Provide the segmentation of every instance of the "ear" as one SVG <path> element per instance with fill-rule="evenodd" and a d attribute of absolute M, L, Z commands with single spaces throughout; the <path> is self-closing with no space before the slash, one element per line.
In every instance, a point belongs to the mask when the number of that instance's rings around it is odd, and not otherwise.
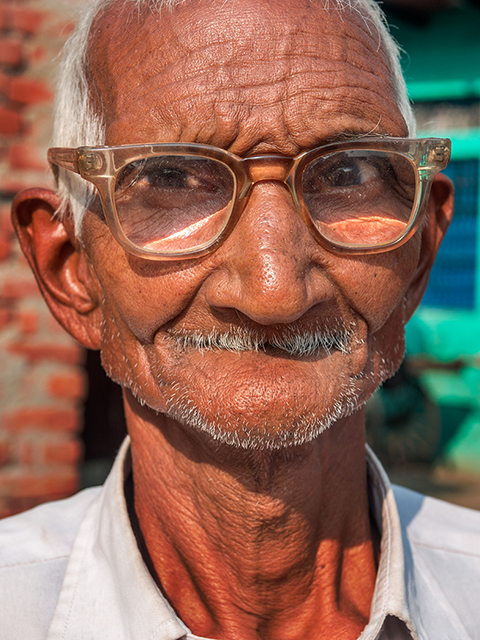
<path fill-rule="evenodd" d="M 421 231 L 421 244 L 419 262 L 413 278 L 405 297 L 406 303 L 406 321 L 408 321 L 420 303 L 427 286 L 431 269 L 434 263 L 438 250 L 453 217 L 454 197 L 454 187 L 452 181 L 443 174 L 439 173 L 434 177 L 424 222 Z"/>
<path fill-rule="evenodd" d="M 91 349 L 100 349 L 101 298 L 99 285 L 80 243 L 75 237 L 71 216 L 67 214 L 63 223 L 55 214 L 60 205 L 60 199 L 53 191 L 41 188 L 23 190 L 15 198 L 12 205 L 12 220 L 23 251 L 34 273 L 41 292 L 54 316 L 63 327 L 84 346 Z"/>

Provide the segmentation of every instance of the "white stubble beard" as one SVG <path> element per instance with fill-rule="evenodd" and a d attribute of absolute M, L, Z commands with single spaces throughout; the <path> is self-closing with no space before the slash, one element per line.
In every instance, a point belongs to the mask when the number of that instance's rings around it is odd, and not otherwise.
<path fill-rule="evenodd" d="M 255 425 L 230 419 L 227 411 L 212 418 L 202 411 L 192 397 L 188 385 L 177 383 L 166 384 L 160 372 L 156 376 L 157 386 L 164 390 L 165 405 L 161 411 L 154 410 L 196 431 L 207 435 L 216 443 L 253 451 L 272 451 L 301 446 L 315 439 L 339 420 L 355 413 L 363 406 L 370 396 L 364 393 L 365 383 L 376 386 L 392 375 L 397 368 L 393 363 L 379 356 L 381 367 L 376 374 L 372 371 L 346 376 L 330 406 L 319 415 L 313 410 L 289 406 L 288 401 L 284 406 L 285 423 Z M 268 340 L 269 346 L 284 350 L 288 354 L 295 357 L 310 356 L 323 352 L 324 357 L 329 357 L 332 351 L 340 352 L 339 357 L 347 357 L 353 349 L 363 346 L 365 341 L 357 337 L 354 325 L 347 328 L 338 321 L 329 323 L 329 328 L 303 332 L 293 329 L 285 331 L 282 335 Z M 200 352 L 223 350 L 240 353 L 247 351 L 265 351 L 265 340 L 261 333 L 232 327 L 226 332 L 211 331 L 207 334 L 199 332 L 173 331 L 168 332 L 180 351 L 195 349 Z M 117 381 L 129 389 L 140 404 L 145 405 L 141 388 L 132 377 L 127 381 Z"/>
<path fill-rule="evenodd" d="M 344 378 L 336 396 L 328 409 L 320 415 L 309 409 L 284 405 L 285 423 L 274 425 L 274 436 L 270 435 L 273 425 L 251 425 L 246 422 L 236 423 L 228 417 L 227 412 L 213 419 L 205 415 L 191 398 L 188 389 L 176 383 L 169 386 L 169 396 L 164 413 L 169 417 L 199 432 L 206 434 L 218 443 L 248 450 L 276 450 L 303 445 L 315 439 L 336 422 L 358 411 L 366 402 L 363 381 L 374 373 L 362 373 Z M 340 352 L 340 357 L 347 357 L 356 341 L 355 348 L 364 343 L 356 337 L 352 327 L 348 329 L 338 323 L 333 330 L 330 322 L 330 329 L 305 332 L 292 331 L 276 339 L 270 338 L 269 344 L 295 357 L 312 356 L 322 350 L 327 357 L 335 350 Z M 171 332 L 181 349 L 196 349 L 203 351 L 223 349 L 235 352 L 265 350 L 264 341 L 260 333 L 243 330 L 232 330 L 220 333 L 214 331 L 208 334 Z M 383 374 L 387 378 L 392 366 L 385 362 L 387 373 Z"/>

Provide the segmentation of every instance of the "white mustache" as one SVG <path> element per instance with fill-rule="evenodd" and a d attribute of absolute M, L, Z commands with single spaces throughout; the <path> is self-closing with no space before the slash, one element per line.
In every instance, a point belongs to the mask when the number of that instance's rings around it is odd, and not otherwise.
<path fill-rule="evenodd" d="M 273 332 L 268 334 L 244 328 L 230 327 L 228 331 L 223 332 L 214 330 L 208 333 L 203 333 L 199 331 L 184 331 L 171 329 L 167 332 L 173 337 L 180 348 L 186 350 L 191 348 L 208 351 L 217 350 L 225 350 L 233 352 L 254 351 L 266 351 L 268 347 L 279 349 L 294 357 L 312 356 L 321 351 L 330 354 L 333 350 L 337 350 L 344 354 L 350 353 L 350 344 L 353 331 L 342 326 L 334 329 L 328 328 L 301 331 L 300 329 L 288 328 L 281 332 Z"/>

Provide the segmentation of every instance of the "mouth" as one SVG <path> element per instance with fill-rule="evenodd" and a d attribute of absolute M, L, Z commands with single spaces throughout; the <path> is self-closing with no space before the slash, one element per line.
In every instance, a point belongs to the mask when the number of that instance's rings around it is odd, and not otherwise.
<path fill-rule="evenodd" d="M 267 331 L 260 329 L 256 330 L 240 327 L 230 326 L 227 330 L 221 331 L 215 329 L 207 333 L 199 331 L 188 331 L 180 329 L 169 329 L 168 333 L 175 341 L 178 348 L 183 351 L 188 351 L 194 349 L 200 351 L 227 351 L 235 353 L 248 352 L 262 352 L 271 355 L 286 355 L 299 358 L 323 355 L 328 355 L 335 351 L 345 354 L 351 353 L 352 328 L 347 328 L 336 323 L 335 327 L 310 328 L 302 331 L 297 328 L 284 328 L 280 331 Z"/>

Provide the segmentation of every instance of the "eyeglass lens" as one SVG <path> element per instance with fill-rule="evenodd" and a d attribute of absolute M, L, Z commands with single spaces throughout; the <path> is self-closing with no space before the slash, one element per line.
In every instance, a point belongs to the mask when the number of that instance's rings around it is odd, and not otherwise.
<path fill-rule="evenodd" d="M 115 201 L 118 219 L 126 237 L 138 247 L 163 253 L 182 253 L 213 242 L 224 229 L 228 221 L 235 192 L 235 178 L 231 169 L 220 161 L 202 156 L 166 155 L 145 158 L 127 164 L 116 176 Z M 340 245 L 372 247 L 393 241 L 403 234 L 410 221 L 416 194 L 415 168 L 409 159 L 397 153 L 358 149 L 332 153 L 312 160 L 303 171 L 301 183 L 305 205 L 315 226 L 326 239 Z"/>
<path fill-rule="evenodd" d="M 224 164 L 210 158 L 175 155 L 166 155 L 157 157 L 150 157 L 130 163 L 123 168 L 117 177 L 115 193 L 115 201 L 119 222 L 126 237 L 138 247 L 159 252 L 172 253 L 186 251 L 212 241 L 222 232 L 228 220 L 232 198 L 235 192 L 235 179 L 231 170 Z"/>
<path fill-rule="evenodd" d="M 416 192 L 415 169 L 409 159 L 399 154 L 378 151 L 360 150 L 350 150 L 321 157 L 310 163 L 303 173 L 302 185 L 304 201 L 312 220 L 319 231 L 326 239 L 338 244 L 376 246 L 393 241 L 403 234 L 409 223 L 414 205 Z"/>

